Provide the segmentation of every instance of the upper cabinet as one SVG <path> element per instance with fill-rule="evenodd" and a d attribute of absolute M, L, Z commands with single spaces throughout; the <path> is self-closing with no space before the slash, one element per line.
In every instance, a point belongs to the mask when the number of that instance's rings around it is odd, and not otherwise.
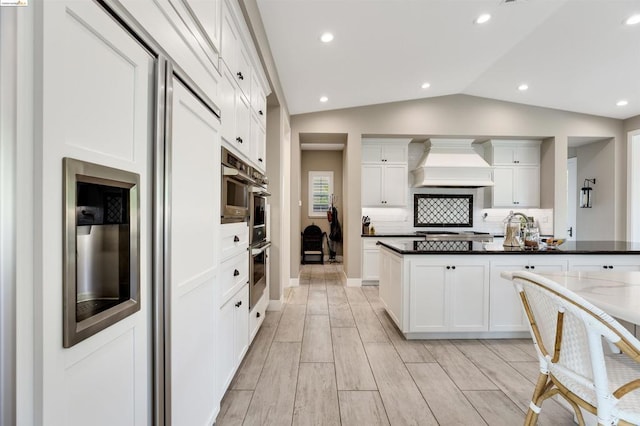
<path fill-rule="evenodd" d="M 364 139 L 362 143 L 362 207 L 401 207 L 407 205 L 408 182 L 408 144 L 411 139 Z"/>
<path fill-rule="evenodd" d="M 407 164 L 409 139 L 395 140 L 386 140 L 382 142 L 373 139 L 371 140 L 363 140 L 362 149 L 362 163 L 386 163 Z"/>
<path fill-rule="evenodd" d="M 490 202 L 489 207 L 498 208 L 518 207 L 523 208 L 538 208 L 540 204 L 540 141 L 528 140 L 509 141 L 505 140 L 491 140 L 485 144 L 485 158 L 493 167 L 494 186 L 490 190 Z"/>
<path fill-rule="evenodd" d="M 221 24 L 222 0 L 177 0 L 185 3 L 187 7 L 191 9 L 192 14 L 196 17 L 206 41 L 209 43 L 216 52 L 220 52 Z"/>
<path fill-rule="evenodd" d="M 236 3 L 232 0 L 224 0 L 222 5 L 220 50 L 221 70 L 225 80 L 221 86 L 221 90 L 226 92 L 221 96 L 227 100 L 222 107 L 222 132 L 223 142 L 230 149 L 243 157 L 262 172 L 266 172 L 266 96 L 269 92 L 268 84 L 252 43 L 249 31 L 241 18 L 241 13 Z"/>

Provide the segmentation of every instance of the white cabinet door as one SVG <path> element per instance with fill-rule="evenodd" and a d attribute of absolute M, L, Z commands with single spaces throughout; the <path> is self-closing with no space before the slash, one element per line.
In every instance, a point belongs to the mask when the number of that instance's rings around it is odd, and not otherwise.
<path fill-rule="evenodd" d="M 215 368 L 218 346 L 214 330 L 216 307 L 216 270 L 220 254 L 217 249 L 220 236 L 220 223 L 215 219 L 219 215 L 220 157 L 220 124 L 216 116 L 175 78 L 173 84 L 172 128 L 170 155 L 171 162 L 170 187 L 171 223 L 170 272 L 171 330 L 171 385 L 172 405 L 171 416 L 173 424 L 204 424 L 210 421 L 215 412 Z M 194 192 L 194 181 L 199 189 Z"/>
<path fill-rule="evenodd" d="M 405 164 L 384 165 L 383 187 L 382 194 L 382 199 L 384 207 L 399 207 L 407 205 L 408 179 L 407 165 Z"/>
<path fill-rule="evenodd" d="M 224 69 L 220 80 L 218 105 L 221 111 L 221 120 L 222 124 L 221 133 L 222 138 L 228 143 L 235 146 L 236 128 L 236 90 L 234 80 L 229 71 Z"/>
<path fill-rule="evenodd" d="M 514 164 L 515 158 L 515 153 L 513 147 L 509 147 L 495 146 L 493 149 L 493 165 L 510 165 Z"/>
<path fill-rule="evenodd" d="M 237 148 L 246 158 L 250 158 L 250 123 L 251 117 L 249 104 L 247 100 L 240 91 L 236 90 L 236 131 L 235 144 Z"/>
<path fill-rule="evenodd" d="M 501 272 L 506 271 L 516 271 L 525 269 L 526 261 L 518 256 L 518 259 L 506 259 L 499 261 L 491 262 L 490 285 L 490 299 L 489 308 L 490 316 L 489 331 L 502 331 L 506 332 L 515 331 L 527 331 L 527 321 L 518 295 L 511 280 L 506 280 L 500 276 Z"/>
<path fill-rule="evenodd" d="M 474 266 L 472 259 L 464 263 L 458 262 L 454 265 L 450 265 L 451 269 L 446 270 L 449 279 L 448 286 L 450 293 L 450 331 L 487 331 L 489 320 L 488 304 L 489 292 L 489 264 L 485 262 Z"/>
<path fill-rule="evenodd" d="M 197 18 L 207 37 L 216 51 L 220 52 L 221 24 L 221 8 L 222 0 L 184 0 L 193 11 Z"/>
<path fill-rule="evenodd" d="M 521 146 L 517 148 L 516 153 L 516 158 L 517 164 L 522 165 L 540 165 L 540 146 L 538 145 L 536 146 Z"/>
<path fill-rule="evenodd" d="M 380 268 L 379 257 L 379 249 L 367 249 L 363 250 L 362 275 L 362 281 L 375 281 L 379 280 L 379 272 Z"/>
<path fill-rule="evenodd" d="M 511 167 L 497 167 L 493 169 L 494 185 L 492 189 L 492 203 L 493 207 L 512 207 L 514 204 L 514 169 Z"/>
<path fill-rule="evenodd" d="M 514 198 L 515 204 L 519 207 L 539 207 L 540 203 L 540 168 L 536 166 L 531 167 L 523 166 L 514 168 L 515 176 L 514 182 L 515 180 Z"/>
<path fill-rule="evenodd" d="M 382 147 L 378 144 L 362 144 L 361 151 L 361 163 L 382 163 Z"/>
<path fill-rule="evenodd" d="M 238 69 L 234 74 L 239 87 L 244 95 L 249 99 L 251 99 L 251 95 L 250 91 L 251 87 L 251 74 L 252 70 L 250 61 L 248 53 L 241 41 L 238 45 L 237 60 L 237 65 Z"/>
<path fill-rule="evenodd" d="M 448 305 L 449 299 L 447 293 L 447 271 L 445 266 L 437 265 L 427 265 L 416 262 L 412 262 L 410 276 L 409 325 L 410 332 L 441 332 L 449 330 Z"/>
<path fill-rule="evenodd" d="M 248 348 L 249 342 L 249 287 L 247 283 L 237 294 L 237 301 L 234 305 L 235 311 L 234 332 L 235 360 L 234 358 L 236 368 L 239 366 Z"/>
<path fill-rule="evenodd" d="M 569 266 L 569 270 L 576 271 L 615 271 L 619 272 L 634 271 L 640 271 L 640 256 L 634 255 L 623 255 L 618 256 L 614 255 L 606 256 L 599 256 L 587 255 L 585 256 L 574 256 L 570 259 Z"/>
<path fill-rule="evenodd" d="M 408 160 L 407 158 L 408 154 L 408 149 L 407 145 L 403 144 L 396 145 L 388 144 L 383 147 L 382 156 L 385 163 L 402 163 L 406 164 Z"/>
<path fill-rule="evenodd" d="M 226 4 L 223 1 L 222 12 L 221 37 L 220 46 L 221 44 L 220 56 L 233 76 L 235 81 L 236 72 L 238 72 L 238 50 L 241 42 L 239 36 L 238 30 L 234 21 L 233 17 Z"/>
<path fill-rule="evenodd" d="M 372 165 L 368 164 L 362 166 L 362 206 L 374 206 L 378 207 L 382 205 L 383 175 L 383 170 L 384 166 L 380 165 Z"/>
<path fill-rule="evenodd" d="M 408 331 L 408 324 L 405 323 L 405 318 L 404 313 L 407 308 L 403 303 L 404 295 L 406 291 L 403 270 L 403 258 L 393 254 L 386 250 L 381 250 L 379 257 L 380 259 L 380 272 L 379 295 L 389 314 L 401 331 L 405 332 Z"/>
<path fill-rule="evenodd" d="M 266 138 L 265 131 L 258 116 L 252 112 L 251 115 L 251 126 L 250 131 L 251 135 L 250 140 L 251 159 L 260 171 L 265 172 L 266 168 L 266 160 L 265 156 L 266 150 Z"/>

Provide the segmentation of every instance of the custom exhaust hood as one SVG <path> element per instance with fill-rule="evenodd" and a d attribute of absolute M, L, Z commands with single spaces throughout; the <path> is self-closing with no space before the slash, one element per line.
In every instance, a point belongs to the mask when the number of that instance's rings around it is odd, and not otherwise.
<path fill-rule="evenodd" d="M 494 185 L 492 178 L 492 168 L 472 147 L 473 139 L 430 139 L 425 142 L 425 151 L 416 169 L 412 170 L 414 187 L 485 187 Z"/>

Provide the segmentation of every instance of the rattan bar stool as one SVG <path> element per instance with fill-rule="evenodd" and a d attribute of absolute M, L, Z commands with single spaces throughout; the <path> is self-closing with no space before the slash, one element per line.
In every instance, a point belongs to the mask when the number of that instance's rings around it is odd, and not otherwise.
<path fill-rule="evenodd" d="M 579 407 L 597 416 L 599 425 L 640 425 L 640 342 L 611 316 L 571 291 L 551 280 L 529 272 L 520 271 L 512 273 L 512 280 L 520 296 L 521 302 L 529 321 L 531 334 L 539 358 L 540 372 L 524 425 L 535 425 L 544 400 L 555 395 L 562 395 L 573 408 L 580 426 L 585 424 L 583 416 Z M 613 351 L 605 351 L 604 344 L 609 344 Z"/>

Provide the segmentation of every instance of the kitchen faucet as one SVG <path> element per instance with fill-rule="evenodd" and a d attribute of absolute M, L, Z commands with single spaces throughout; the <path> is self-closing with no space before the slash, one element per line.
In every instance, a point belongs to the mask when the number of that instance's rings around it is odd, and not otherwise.
<path fill-rule="evenodd" d="M 508 217 L 506 218 L 508 219 L 513 216 L 519 216 L 524 219 L 525 226 L 526 225 L 533 224 L 533 219 L 529 217 L 524 214 L 523 213 L 510 211 L 510 213 Z"/>

